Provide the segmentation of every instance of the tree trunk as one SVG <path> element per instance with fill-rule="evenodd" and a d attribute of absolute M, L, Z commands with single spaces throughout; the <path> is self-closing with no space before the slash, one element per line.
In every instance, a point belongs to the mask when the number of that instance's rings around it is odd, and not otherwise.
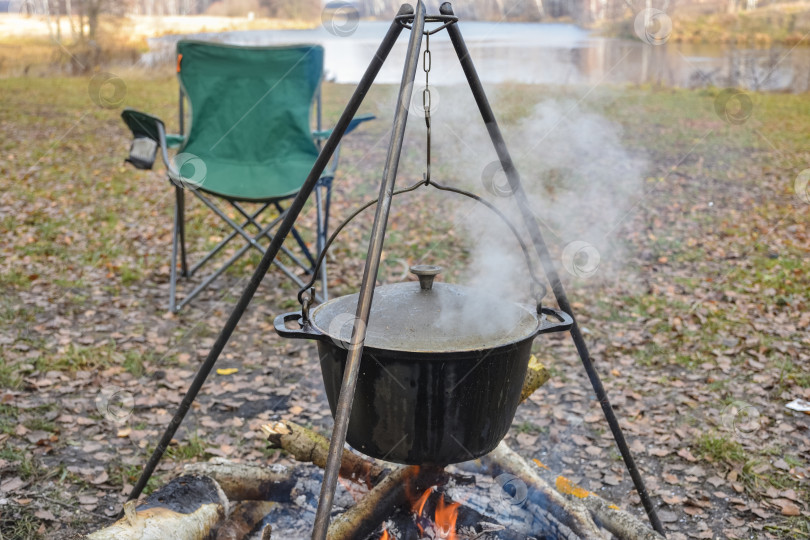
<path fill-rule="evenodd" d="M 728 3 L 727 12 L 731 14 L 736 13 L 737 9 L 737 1 L 735 0 L 728 0 Z"/>
<path fill-rule="evenodd" d="M 71 37 L 74 42 L 76 39 L 76 29 L 74 24 L 72 8 L 72 0 L 66 0 L 66 14 L 68 18 L 69 25 L 71 33 Z"/>
<path fill-rule="evenodd" d="M 88 36 L 89 40 L 96 40 L 100 13 L 101 9 L 101 0 L 87 0 Z"/>
<path fill-rule="evenodd" d="M 52 21 L 51 17 L 50 10 L 49 0 L 43 0 L 44 10 L 46 19 L 46 23 L 48 27 L 49 35 L 50 39 L 53 41 L 55 38 L 54 30 L 52 25 Z"/>

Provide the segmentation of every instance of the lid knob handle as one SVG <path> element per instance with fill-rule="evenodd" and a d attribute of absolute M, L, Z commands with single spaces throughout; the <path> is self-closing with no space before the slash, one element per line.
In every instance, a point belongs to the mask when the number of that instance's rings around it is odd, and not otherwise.
<path fill-rule="evenodd" d="M 433 285 L 434 278 L 442 271 L 442 267 L 434 265 L 415 265 L 410 267 L 410 272 L 418 276 L 420 284 L 421 290 L 431 290 Z"/>

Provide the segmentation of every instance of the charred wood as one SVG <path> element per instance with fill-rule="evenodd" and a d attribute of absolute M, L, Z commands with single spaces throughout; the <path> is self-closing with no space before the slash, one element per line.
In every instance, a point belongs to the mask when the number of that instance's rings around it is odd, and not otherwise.
<path fill-rule="evenodd" d="M 425 490 L 444 481 L 446 477 L 441 469 L 408 466 L 397 469 L 390 473 L 353 507 L 334 519 L 328 530 L 328 539 L 333 540 L 349 540 L 366 537 L 374 531 L 391 513 L 395 509 L 403 506 L 422 495 Z"/>
<path fill-rule="evenodd" d="M 238 502 L 228 518 L 218 526 L 215 533 L 214 540 L 242 540 L 258 526 L 276 503 L 268 501 L 259 501 L 252 500 Z M 262 535 L 270 536 L 269 524 L 262 531 Z"/>
<path fill-rule="evenodd" d="M 217 524 L 224 519 L 228 512 L 228 500 L 216 481 L 206 476 L 188 475 L 175 478 L 161 488 L 149 495 L 144 502 L 137 506 L 135 501 L 130 501 L 124 505 L 125 516 L 111 525 L 87 536 L 86 540 L 163 540 L 169 538 L 173 540 L 205 540 Z"/>
<path fill-rule="evenodd" d="M 233 501 L 250 500 L 286 500 L 293 485 L 292 474 L 292 469 L 284 466 L 266 466 L 237 463 L 221 458 L 214 458 L 207 462 L 188 464 L 184 466 L 184 474 L 196 474 L 211 477 L 217 481 L 229 500 Z"/>

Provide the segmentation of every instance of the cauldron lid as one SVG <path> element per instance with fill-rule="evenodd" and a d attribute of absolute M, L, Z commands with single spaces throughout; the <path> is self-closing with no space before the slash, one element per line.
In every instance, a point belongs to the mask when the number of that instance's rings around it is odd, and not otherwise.
<path fill-rule="evenodd" d="M 438 267 L 419 266 L 410 270 L 419 276 L 420 281 L 404 282 L 376 287 L 364 345 L 371 348 L 412 352 L 456 352 L 488 349 L 525 339 L 533 335 L 538 326 L 538 317 L 532 310 L 474 288 L 446 283 L 432 283 L 432 279 L 439 271 Z M 312 322 L 317 329 L 339 342 L 349 344 L 359 295 L 353 294 L 332 299 L 316 307 L 310 314 Z"/>

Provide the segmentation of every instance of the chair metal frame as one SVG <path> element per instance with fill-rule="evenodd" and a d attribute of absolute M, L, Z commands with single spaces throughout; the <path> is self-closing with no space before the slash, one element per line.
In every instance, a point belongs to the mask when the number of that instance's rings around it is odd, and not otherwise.
<path fill-rule="evenodd" d="M 264 255 L 267 249 L 259 242 L 266 239 L 272 242 L 274 228 L 285 219 L 287 210 L 281 203 L 295 197 L 296 193 L 280 198 L 255 201 L 245 201 L 213 193 L 204 194 L 205 188 L 184 178 L 167 152 L 177 136 L 167 136 L 164 123 L 151 115 L 146 123 L 131 115 L 133 111 L 126 109 L 122 115 L 136 137 L 152 139 L 157 145 L 169 179 L 175 189 L 174 215 L 171 253 L 169 310 L 176 313 L 204 290 L 252 247 Z M 325 168 L 314 189 L 316 214 L 315 255 L 311 251 L 298 230 L 292 229 L 291 234 L 301 253 L 301 257 L 286 246 L 281 247 L 282 252 L 309 275 L 314 271 L 315 260 L 325 247 L 327 236 L 332 185 L 339 159 L 339 148 L 337 148 L 329 165 Z M 190 192 L 231 228 L 231 232 L 199 260 L 189 265 L 185 238 L 186 226 L 186 189 Z M 190 278 L 224 249 L 227 244 L 240 236 L 246 243 L 207 276 L 179 301 L 177 284 L 180 277 Z M 315 112 L 313 137 L 320 152 L 322 141 L 332 133 L 322 129 L 322 76 L 314 95 Z M 179 139 L 185 138 L 185 102 L 187 98 L 181 83 L 178 96 Z M 292 268 L 275 259 L 273 265 L 300 287 L 305 284 Z M 242 217 L 241 225 L 230 217 L 208 195 L 224 200 Z M 128 162 L 141 169 L 151 169 L 156 155 L 151 160 L 133 156 L 134 142 Z M 326 265 L 322 265 L 319 276 L 323 289 L 316 298 L 320 301 L 328 300 L 328 290 Z M 272 206 L 279 213 L 267 224 L 262 225 L 258 220 L 259 215 Z M 368 115 L 353 119 L 347 133 L 361 123 L 375 117 Z M 260 204 L 258 210 L 250 211 L 241 204 L 245 202 Z M 247 227 L 253 227 L 256 233 L 248 232 Z M 138 124 L 137 133 L 131 122 Z"/>

